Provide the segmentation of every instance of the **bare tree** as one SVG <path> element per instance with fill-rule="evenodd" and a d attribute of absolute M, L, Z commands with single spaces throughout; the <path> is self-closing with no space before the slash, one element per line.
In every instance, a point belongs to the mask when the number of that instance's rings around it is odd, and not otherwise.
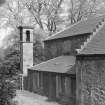
<path fill-rule="evenodd" d="M 32 15 L 33 15 L 36 22 L 43 31 L 44 29 L 45 26 L 49 32 L 55 32 L 56 30 L 56 18 L 57 18 L 60 7 L 63 1 L 64 0 L 32 0 L 24 2 L 25 5 Z"/>
<path fill-rule="evenodd" d="M 22 4 L 20 0 L 8 0 L 7 4 L 6 2 L 7 5 L 6 5 L 8 12 L 8 16 L 9 14 L 8 19 L 8 24 L 14 26 L 12 27 L 16 27 L 16 29 L 19 25 L 23 25 L 24 17 L 22 14 L 23 8 Z"/>
<path fill-rule="evenodd" d="M 87 17 L 87 16 L 92 14 L 95 13 L 96 0 L 70 0 L 71 8 L 70 6 L 69 13 L 69 19 L 71 24 L 73 24 L 81 20 L 82 18 Z"/>

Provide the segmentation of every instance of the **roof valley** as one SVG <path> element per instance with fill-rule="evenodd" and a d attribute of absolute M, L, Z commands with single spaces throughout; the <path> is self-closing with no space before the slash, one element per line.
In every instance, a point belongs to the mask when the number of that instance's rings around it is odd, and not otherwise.
<path fill-rule="evenodd" d="M 87 38 L 87 40 L 83 43 L 85 44 L 81 45 L 80 49 L 76 49 L 76 50 L 79 54 L 87 45 L 92 39 L 102 28 L 105 24 L 105 19 L 103 17 L 102 21 L 101 21 L 97 24 L 95 29 L 93 29 L 93 31 L 89 38 Z"/>

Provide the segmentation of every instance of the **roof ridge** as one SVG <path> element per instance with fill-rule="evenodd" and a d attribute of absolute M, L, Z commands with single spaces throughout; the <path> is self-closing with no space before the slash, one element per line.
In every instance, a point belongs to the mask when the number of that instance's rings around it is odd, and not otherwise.
<path fill-rule="evenodd" d="M 35 66 L 39 66 L 37 65 L 43 64 L 47 62 L 56 60 L 57 58 L 68 57 L 70 55 L 63 55 L 53 58 L 47 60 L 40 63 L 33 65 Z M 70 56 L 73 57 L 75 56 Z M 56 62 L 55 63 L 56 65 Z"/>
<path fill-rule="evenodd" d="M 105 24 L 105 18 L 102 18 L 102 21 L 98 22 L 98 23 L 95 28 L 94 30 L 93 28 L 92 36 L 91 34 L 89 38 L 87 38 L 87 40 L 83 43 L 85 44 L 81 45 L 80 49 L 76 49 L 76 50 L 79 54 L 87 45 L 92 39 L 102 28 Z"/>
<path fill-rule="evenodd" d="M 75 23 L 70 25 L 71 26 L 66 27 L 60 31 L 59 31 L 55 33 L 50 36 L 47 37 L 44 41 L 45 41 L 54 36 L 55 36 L 60 33 L 66 30 L 67 30 L 72 27 L 80 23 L 80 22 L 87 21 L 85 20 L 81 20 Z"/>
<path fill-rule="evenodd" d="M 53 40 L 53 39 L 63 38 L 63 37 L 69 37 L 69 36 L 78 35 L 78 32 L 79 32 L 78 28 L 80 24 L 80 28 L 83 27 L 84 23 L 86 28 L 86 24 L 88 24 L 88 22 L 90 22 L 89 24 L 91 28 L 91 25 L 97 24 L 97 21 L 100 21 L 100 19 L 104 18 L 105 16 L 104 15 L 101 15 L 101 16 L 94 16 L 95 17 L 87 18 L 83 20 L 81 20 L 75 23 L 70 25 L 70 26 L 66 27 L 65 28 L 51 35 L 52 35 L 47 37 L 47 38 L 44 39 L 44 41 Z M 80 29 L 80 32 L 79 35 L 82 34 L 85 32 L 82 29 Z M 88 31 L 86 31 L 86 29 L 85 30 L 87 34 L 89 32 L 89 33 L 92 33 L 90 31 L 93 31 L 91 30 L 89 31 L 87 28 Z M 73 31 L 73 27 L 76 27 L 76 30 Z M 67 36 L 65 36 L 67 34 L 66 31 L 68 31 L 69 32 Z M 62 34 L 63 33 L 64 35 L 61 35 L 61 36 L 59 34 Z M 93 22 L 93 24 L 91 22 Z M 72 29 L 71 31 L 70 29 Z M 89 28 L 89 29 L 91 29 Z M 72 32 L 70 33 L 70 32 Z M 87 27 L 88 28 L 88 27 Z M 74 29 L 75 29 L 75 28 Z M 70 31 L 69 31 L 70 30 Z M 78 32 L 77 31 L 78 31 Z M 58 36 L 58 37 L 57 37 Z"/>

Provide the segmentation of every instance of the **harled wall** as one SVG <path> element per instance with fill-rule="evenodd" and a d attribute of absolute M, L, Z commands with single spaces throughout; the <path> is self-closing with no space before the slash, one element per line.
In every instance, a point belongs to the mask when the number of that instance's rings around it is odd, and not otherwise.
<path fill-rule="evenodd" d="M 86 35 L 81 35 L 69 37 L 60 39 L 53 40 L 49 41 L 45 41 L 45 54 L 46 60 L 50 59 L 63 55 L 76 55 L 76 50 L 74 50 L 80 48 L 80 47 L 84 42 L 85 40 L 86 42 L 87 37 L 91 36 L 88 34 L 84 34 Z"/>
<path fill-rule="evenodd" d="M 95 55 L 97 56 L 90 56 L 86 57 L 85 55 L 85 57 L 81 56 L 83 57 L 78 57 L 77 60 L 77 69 L 76 67 L 77 73 L 77 78 L 76 76 L 77 80 L 77 105 L 105 105 L 105 54 L 104 56 L 100 55 L 102 56 Z"/>

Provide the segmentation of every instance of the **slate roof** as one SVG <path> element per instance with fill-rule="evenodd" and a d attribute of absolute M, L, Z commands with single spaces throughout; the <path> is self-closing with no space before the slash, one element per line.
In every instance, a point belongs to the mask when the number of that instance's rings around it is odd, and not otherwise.
<path fill-rule="evenodd" d="M 75 64 L 75 60 L 77 59 L 73 56 L 60 56 L 58 57 L 57 57 L 53 59 L 46 61 L 36 65 L 31 68 L 29 68 L 29 70 L 44 71 L 49 72 L 64 73 L 68 73 L 71 74 L 69 73 L 73 74 L 76 72 L 71 70 L 71 69 Z"/>
<path fill-rule="evenodd" d="M 62 31 L 59 32 L 55 34 L 50 37 L 48 37 L 48 38 L 43 41 L 46 41 L 56 39 L 67 37 L 78 35 L 85 35 L 85 33 L 92 33 L 94 28 L 95 28 L 98 23 L 103 19 L 103 17 L 105 18 L 104 14 L 103 16 L 94 17 L 91 18 L 86 20 L 83 20 L 67 28 Z"/>
<path fill-rule="evenodd" d="M 105 22 L 103 26 L 99 31 L 100 32 L 97 32 L 94 36 L 90 41 L 91 42 L 88 42 L 86 46 L 79 52 L 79 55 L 84 54 L 82 55 L 86 55 L 89 54 L 87 55 L 92 54 L 105 54 Z"/>

